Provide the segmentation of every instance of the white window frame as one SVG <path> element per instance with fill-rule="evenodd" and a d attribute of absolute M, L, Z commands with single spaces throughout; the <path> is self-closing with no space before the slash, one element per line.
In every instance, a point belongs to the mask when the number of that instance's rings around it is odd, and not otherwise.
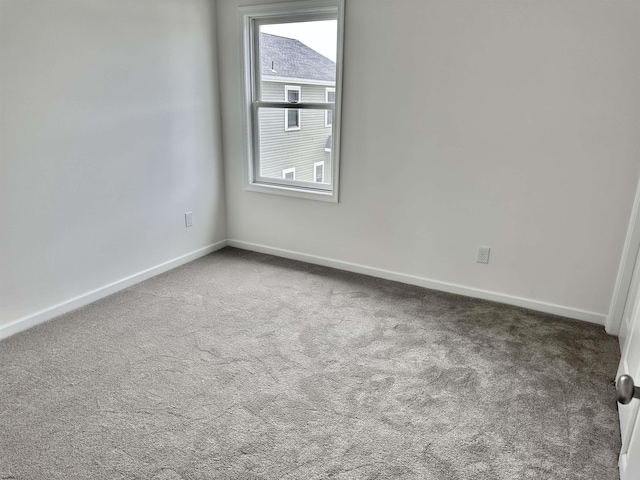
<path fill-rule="evenodd" d="M 284 109 L 284 113 L 285 131 L 296 131 L 301 129 L 301 110 L 297 108 L 298 126 L 290 127 L 288 122 L 289 120 L 288 114 L 288 110 Z M 289 102 L 288 98 L 289 91 L 298 91 L 298 103 L 302 102 L 301 97 L 301 87 L 299 86 L 285 85 L 285 96 L 284 98 L 285 102 Z"/>
<path fill-rule="evenodd" d="M 335 87 L 326 87 L 325 90 L 325 102 L 327 103 L 331 103 L 333 102 L 329 102 L 329 93 L 334 93 L 334 100 L 335 98 Z M 329 116 L 330 110 L 326 110 L 325 113 L 325 127 L 331 127 L 333 122 L 329 123 Z"/>
<path fill-rule="evenodd" d="M 296 171 L 295 167 L 290 168 L 284 169 L 282 171 L 282 178 L 285 179 L 286 179 L 286 175 L 289 173 L 293 173 L 293 180 L 295 180 L 296 176 Z"/>
<path fill-rule="evenodd" d="M 337 202 L 339 189 L 340 135 L 343 43 L 344 35 L 344 0 L 306 0 L 277 4 L 269 4 L 239 8 L 243 46 L 244 86 L 245 113 L 243 117 L 245 137 L 245 190 L 333 202 Z M 297 180 L 288 180 L 261 176 L 259 157 L 260 140 L 257 123 L 259 108 L 288 108 L 289 102 L 260 101 L 259 40 L 259 27 L 266 24 L 322 20 L 337 19 L 337 38 L 336 81 L 334 86 L 336 93 L 336 102 L 331 104 L 319 102 L 301 102 L 298 106 L 299 110 L 310 109 L 333 110 L 331 171 L 329 183 L 320 183 Z"/>
<path fill-rule="evenodd" d="M 323 183 L 324 183 L 325 173 L 324 175 L 325 169 L 325 164 L 324 160 L 319 162 L 315 162 L 313 168 L 313 181 L 317 183 Z M 318 166 L 322 166 L 322 178 L 320 182 L 316 181 L 316 170 Z"/>

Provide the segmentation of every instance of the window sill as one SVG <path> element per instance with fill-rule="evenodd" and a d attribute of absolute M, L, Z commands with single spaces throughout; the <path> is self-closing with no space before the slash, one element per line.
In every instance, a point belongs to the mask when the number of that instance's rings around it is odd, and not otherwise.
<path fill-rule="evenodd" d="M 317 190 L 293 187 L 282 185 L 259 183 L 250 183 L 244 187 L 246 191 L 279 195 L 284 196 L 335 203 L 338 203 L 338 197 L 335 188 L 331 191 L 327 190 Z"/>

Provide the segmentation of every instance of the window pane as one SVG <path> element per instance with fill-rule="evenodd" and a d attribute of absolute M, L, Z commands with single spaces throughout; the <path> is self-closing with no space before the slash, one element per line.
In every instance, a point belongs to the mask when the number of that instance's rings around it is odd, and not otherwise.
<path fill-rule="evenodd" d="M 324 87 L 334 87 L 336 78 L 337 20 L 261 25 L 259 42 L 260 58 L 260 80 L 261 94 L 259 101 L 282 101 L 282 83 L 303 83 L 303 85 L 312 85 L 323 86 L 318 92 L 304 92 L 293 101 L 291 97 L 297 95 L 289 89 L 286 101 L 326 102 Z"/>
<path fill-rule="evenodd" d="M 282 179 L 284 170 L 295 168 L 295 181 L 316 182 L 316 169 L 313 165 L 322 161 L 324 165 L 324 179 L 323 183 L 328 184 L 331 178 L 331 149 L 330 130 L 325 128 L 325 118 L 326 110 L 308 110 L 269 108 L 259 108 L 258 113 L 259 141 L 259 152 L 256 152 L 258 159 L 260 176 L 268 178 Z M 295 112 L 302 129 L 286 131 L 285 126 L 285 118 L 289 120 L 291 112 Z"/>
<path fill-rule="evenodd" d="M 299 110 L 293 109 L 287 109 L 287 124 L 286 128 L 295 128 L 300 126 L 299 121 Z"/>

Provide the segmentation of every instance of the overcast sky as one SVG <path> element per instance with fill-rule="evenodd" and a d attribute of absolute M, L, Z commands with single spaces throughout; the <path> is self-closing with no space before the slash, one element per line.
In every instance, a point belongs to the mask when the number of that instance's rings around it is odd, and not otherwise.
<path fill-rule="evenodd" d="M 261 31 L 265 33 L 296 39 L 335 62 L 336 61 L 337 39 L 337 21 L 333 20 L 323 21 L 267 25 L 261 26 Z"/>

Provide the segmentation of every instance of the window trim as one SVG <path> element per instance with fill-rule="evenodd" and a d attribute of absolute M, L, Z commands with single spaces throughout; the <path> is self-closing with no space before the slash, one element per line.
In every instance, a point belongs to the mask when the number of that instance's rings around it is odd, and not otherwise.
<path fill-rule="evenodd" d="M 301 130 L 301 109 L 296 109 L 298 118 L 298 125 L 294 127 L 289 127 L 289 120 L 288 113 L 289 109 L 284 109 L 284 131 L 294 131 Z M 298 99 L 297 103 L 301 103 L 301 87 L 292 85 L 285 85 L 284 89 L 285 89 L 284 101 L 288 103 L 288 95 L 289 91 L 298 91 Z"/>
<path fill-rule="evenodd" d="M 335 87 L 325 87 L 325 102 L 327 103 L 331 103 L 333 102 L 329 102 L 329 93 L 334 93 L 334 102 L 332 103 L 335 103 Z M 325 114 L 325 127 L 332 127 L 332 123 L 329 123 L 329 115 L 330 111 L 326 109 Z M 332 121 L 333 119 L 333 114 L 332 116 Z"/>
<path fill-rule="evenodd" d="M 325 163 L 324 161 L 320 161 L 318 162 L 314 162 L 313 171 L 313 178 L 315 183 L 320 183 L 324 183 L 325 173 Z M 316 181 L 316 170 L 318 166 L 322 166 L 322 178 L 320 182 Z"/>
<path fill-rule="evenodd" d="M 344 0 L 305 0 L 286 3 L 239 7 L 240 32 L 243 40 L 242 58 L 243 62 L 243 90 L 245 110 L 243 117 L 245 162 L 245 190 L 332 202 L 338 202 L 340 161 L 340 115 L 342 84 L 344 29 Z M 260 177 L 256 150 L 259 146 L 259 134 L 254 125 L 259 108 L 288 108 L 286 102 L 256 102 L 259 87 L 254 79 L 259 67 L 259 47 L 255 32 L 261 24 L 322 20 L 323 19 L 337 19 L 337 37 L 336 80 L 335 84 L 336 96 L 336 104 L 316 103 L 300 103 L 298 109 L 324 109 L 330 108 L 334 111 L 332 128 L 333 142 L 331 180 L 330 184 L 318 184 L 314 182 L 292 181 Z"/>

